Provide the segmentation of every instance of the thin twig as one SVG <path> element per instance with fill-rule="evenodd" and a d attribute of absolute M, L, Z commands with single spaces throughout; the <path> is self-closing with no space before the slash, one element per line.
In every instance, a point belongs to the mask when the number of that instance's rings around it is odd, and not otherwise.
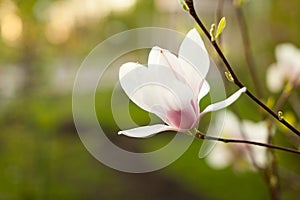
<path fill-rule="evenodd" d="M 186 3 L 189 8 L 189 12 L 190 14 L 194 19 L 200 27 L 206 36 L 211 42 L 211 43 L 224 63 L 227 69 L 230 73 L 233 79 L 235 84 L 240 88 L 246 87 L 239 81 L 239 80 L 223 53 L 214 39 L 212 42 L 210 34 L 209 32 L 204 25 L 196 13 L 195 8 L 194 10 L 193 0 L 185 0 Z M 262 108 L 271 115 L 278 121 L 284 125 L 294 133 L 300 137 L 300 132 L 294 127 L 285 120 L 280 117 L 267 106 L 248 90 L 244 93 L 249 97 L 255 102 Z"/>
<path fill-rule="evenodd" d="M 196 138 L 206 140 L 210 140 L 217 141 L 225 143 L 232 143 L 247 144 L 259 146 L 283 151 L 300 155 L 300 152 L 294 149 L 278 146 L 271 144 L 262 143 L 258 142 L 245 140 L 233 139 L 222 138 L 210 136 L 208 136 L 202 133 L 198 130 L 196 130 L 196 132 L 194 135 Z"/>
<path fill-rule="evenodd" d="M 274 107 L 275 112 L 277 112 L 281 109 L 283 105 L 289 97 L 291 94 L 296 85 L 300 78 L 299 77 L 300 73 L 297 73 L 294 79 L 289 82 L 286 87 L 290 87 L 288 88 L 284 88 L 284 89 L 281 94 L 278 100 L 277 101 L 276 105 Z"/>
<path fill-rule="evenodd" d="M 251 46 L 249 34 L 248 27 L 245 16 L 243 10 L 241 6 L 236 4 L 234 7 L 238 24 L 241 33 L 242 43 L 243 41 L 244 52 L 247 64 L 254 87 L 256 94 L 260 100 L 263 96 L 262 91 L 260 86 L 260 82 L 257 76 L 257 72 L 255 66 L 255 64 L 251 50 Z M 280 199 L 281 190 L 279 182 L 279 176 L 277 164 L 277 159 L 275 153 L 273 149 L 268 149 L 269 154 L 270 156 L 270 160 L 269 164 L 266 169 L 263 170 L 264 174 L 264 178 L 268 186 L 272 200 Z M 272 124 L 269 127 L 268 143 L 272 143 L 272 136 L 271 131 Z M 262 118 L 265 118 L 265 114 L 262 112 Z M 278 111 L 274 108 L 275 112 Z"/>
<path fill-rule="evenodd" d="M 269 171 L 269 173 L 265 175 L 269 176 L 269 188 L 271 195 L 271 199 L 280 199 L 281 193 L 281 188 L 279 176 L 278 167 L 276 163 L 277 163 L 277 159 L 275 154 L 273 150 L 269 149 L 271 156 L 271 163 Z M 288 99 L 293 90 L 298 78 L 293 79 L 295 80 L 290 81 L 286 87 L 288 87 L 283 90 L 273 109 L 276 113 L 277 112 L 281 109 L 284 104 Z M 273 121 L 270 117 L 268 121 L 269 131 L 270 131 L 273 123 Z M 272 134 L 270 133 L 269 134 L 268 142 L 271 143 L 272 141 Z M 271 182 L 272 178 L 275 181 Z M 299 75 L 295 76 L 298 77 L 298 76 Z"/>
<path fill-rule="evenodd" d="M 241 35 L 244 48 L 244 52 L 247 64 L 248 64 L 248 66 L 251 78 L 254 85 L 254 88 L 259 98 L 262 98 L 262 92 L 260 87 L 259 80 L 257 76 L 257 74 L 253 58 L 251 51 L 250 38 L 248 32 L 248 28 L 244 14 L 242 8 L 239 6 L 235 6 L 235 10 L 239 27 L 240 27 Z"/>
<path fill-rule="evenodd" d="M 277 157 L 276 157 L 274 149 L 268 149 L 269 154 L 270 152 L 270 157 L 269 164 L 266 170 L 264 170 L 266 179 L 270 193 L 271 196 L 270 196 L 272 200 L 279 200 L 281 195 L 281 189 L 280 180 L 277 162 Z M 268 129 L 268 142 L 269 144 L 272 143 L 273 139 L 272 128 L 272 121 L 270 121 L 267 123 Z"/>

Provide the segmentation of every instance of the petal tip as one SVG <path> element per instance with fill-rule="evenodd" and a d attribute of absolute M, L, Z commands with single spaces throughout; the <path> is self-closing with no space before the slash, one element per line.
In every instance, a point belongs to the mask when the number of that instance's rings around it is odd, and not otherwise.
<path fill-rule="evenodd" d="M 130 72 L 140 67 L 143 67 L 143 65 L 142 65 L 137 62 L 129 62 L 122 64 L 119 70 L 119 80 L 120 80 L 124 77 Z"/>
<path fill-rule="evenodd" d="M 118 134 L 119 135 L 123 135 L 123 131 L 118 131 L 117 135 Z"/>
<path fill-rule="evenodd" d="M 162 48 L 158 46 L 155 46 L 151 49 L 162 49 Z"/>
<path fill-rule="evenodd" d="M 191 29 L 190 30 L 188 33 L 189 34 L 198 34 L 199 36 L 199 33 L 195 27 Z"/>

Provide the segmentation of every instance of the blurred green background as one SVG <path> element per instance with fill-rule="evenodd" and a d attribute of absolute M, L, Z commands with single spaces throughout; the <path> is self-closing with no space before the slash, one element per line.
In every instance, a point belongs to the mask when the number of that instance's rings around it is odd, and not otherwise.
<path fill-rule="evenodd" d="M 78 137 L 72 118 L 72 88 L 76 73 L 82 61 L 97 44 L 114 34 L 138 27 L 155 26 L 173 29 L 185 33 L 195 25 L 188 13 L 184 12 L 176 0 L 24 0 L 0 0 L 0 24 L 1 28 L 0 47 L 0 125 L 1 129 L 0 140 L 0 199 L 154 199 L 268 199 L 268 190 L 260 174 L 252 171 L 239 172 L 231 168 L 220 170 L 212 170 L 204 160 L 197 157 L 202 141 L 196 141 L 181 158 L 166 168 L 155 172 L 143 174 L 128 174 L 110 169 L 93 158 L 85 148 Z M 265 71 L 270 64 L 275 62 L 274 47 L 280 42 L 291 42 L 300 47 L 299 0 L 273 0 L 255 1 L 251 0 L 243 6 L 248 25 L 253 54 L 264 94 L 264 100 L 271 96 L 275 98 L 278 96 L 269 93 L 265 86 Z M 107 89 L 96 94 L 96 107 L 101 124 L 114 142 L 129 148 L 145 151 L 164 145 L 172 138 L 172 133 L 161 134 L 146 140 L 140 140 L 117 136 L 118 128 L 112 118 L 109 104 L 112 86 L 108 85 Z M 231 1 L 225 1 L 224 15 L 227 19 L 227 26 L 223 36 L 223 49 L 238 74 L 251 90 L 253 87 L 246 66 L 241 39 Z M 299 157 L 286 153 L 277 153 L 280 170 L 283 177 L 281 181 L 283 199 L 298 199 L 300 195 L 300 166 Z M 198 12 L 208 27 L 215 21 L 216 0 L 197 0 L 196 5 Z M 260 113 L 255 104 L 244 96 L 235 105 L 241 116 L 253 120 L 260 120 Z M 145 123 L 148 119 L 145 113 L 133 106 L 131 114 L 137 123 Z M 288 146 L 289 142 L 280 132 L 275 139 L 276 143 Z M 136 54 L 133 59 L 147 58 L 145 52 Z M 228 85 L 228 93 L 237 89 L 233 85 Z"/>

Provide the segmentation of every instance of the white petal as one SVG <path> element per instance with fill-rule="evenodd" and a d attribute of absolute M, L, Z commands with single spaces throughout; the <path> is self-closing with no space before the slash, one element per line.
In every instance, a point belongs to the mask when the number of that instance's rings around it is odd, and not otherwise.
<path fill-rule="evenodd" d="M 246 88 L 245 87 L 241 89 L 236 92 L 228 98 L 223 101 L 212 104 L 206 107 L 202 113 L 201 111 L 201 116 L 205 114 L 206 113 L 219 110 L 224 108 L 230 105 L 238 99 L 242 93 L 246 92 Z"/>
<path fill-rule="evenodd" d="M 221 169 L 225 168 L 229 166 L 233 160 L 233 156 L 230 150 L 226 144 L 218 143 L 220 144 L 216 144 L 214 148 L 206 158 L 207 159 L 205 159 L 209 166 L 210 166 L 215 169 Z"/>
<path fill-rule="evenodd" d="M 153 47 L 151 51 L 150 52 L 148 59 L 148 65 L 149 67 L 154 66 L 163 66 L 167 67 L 171 69 L 178 80 L 183 82 L 190 86 L 194 93 L 194 97 L 198 97 L 200 89 L 202 83 L 204 78 L 194 65 L 192 65 L 184 59 L 178 58 L 167 50 L 163 49 L 159 47 Z"/>
<path fill-rule="evenodd" d="M 128 63 L 123 64 L 119 71 L 119 80 L 123 80 L 121 79 L 133 70 L 137 69 L 139 67 L 143 67 L 143 65 L 136 63 L 132 62 L 128 62 Z"/>
<path fill-rule="evenodd" d="M 200 74 L 201 77 L 205 78 L 207 73 L 209 69 L 209 63 L 210 63 L 208 54 L 203 42 L 197 30 L 195 28 L 191 30 L 190 30 L 183 41 L 180 47 L 179 52 L 179 57 L 189 63 L 190 63 L 190 65 L 194 67 L 196 71 Z"/>
<path fill-rule="evenodd" d="M 205 48 L 203 42 L 195 28 L 189 32 L 184 40 L 181 45 L 179 55 L 181 56 L 178 58 L 173 54 L 167 50 L 163 49 L 159 47 L 153 47 L 149 54 L 148 61 L 148 66 L 154 65 L 165 66 L 170 68 L 175 73 L 178 80 L 186 82 L 190 86 L 194 93 L 194 97 L 199 97 L 200 87 L 201 89 L 201 84 L 206 75 L 209 68 L 209 58 Z M 202 97 L 208 92 L 204 90 L 200 96 Z M 187 50 L 192 52 L 184 52 Z M 181 51 L 184 54 L 180 55 Z"/>
<path fill-rule="evenodd" d="M 183 69 L 183 68 L 180 64 L 179 59 L 173 54 L 169 51 L 165 49 L 163 49 L 157 46 L 156 46 L 152 48 L 149 54 L 148 61 L 148 67 L 156 66 L 160 66 L 170 68 L 174 74 L 174 75 L 178 80 L 183 82 L 186 83 L 186 78 L 184 73 L 182 73 Z"/>
<path fill-rule="evenodd" d="M 205 79 L 200 87 L 200 91 L 198 97 L 198 102 L 205 96 L 207 95 L 210 90 L 210 88 L 209 84 Z"/>
<path fill-rule="evenodd" d="M 267 126 L 265 122 L 260 122 L 256 123 L 246 120 L 242 122 L 242 125 L 243 131 L 247 140 L 259 142 L 263 143 L 267 143 L 268 139 L 268 134 L 269 134 Z M 255 163 L 261 167 L 265 167 L 267 162 L 266 148 L 263 147 L 253 146 L 254 145 L 250 146 L 250 147 L 252 151 L 254 160 L 255 160 Z"/>
<path fill-rule="evenodd" d="M 149 54 L 148 59 L 148 65 L 153 65 L 160 64 L 161 56 L 162 56 L 161 53 L 162 48 L 161 48 L 157 46 L 156 46 L 152 48 Z"/>
<path fill-rule="evenodd" d="M 293 62 L 298 56 L 298 50 L 293 44 L 289 43 L 282 43 L 284 44 L 277 45 L 275 50 L 275 54 L 276 58 L 279 63 L 292 64 L 293 64 Z"/>
<path fill-rule="evenodd" d="M 172 53 L 169 51 L 165 49 L 163 49 L 157 46 L 156 46 L 151 49 L 151 50 L 148 57 L 148 66 L 157 65 L 161 66 L 168 67 L 173 70 L 175 69 L 173 68 L 179 68 L 180 63 L 179 62 L 178 58 Z"/>
<path fill-rule="evenodd" d="M 280 67 L 281 70 L 285 77 L 291 80 L 291 81 L 299 76 L 300 68 L 300 51 L 295 45 L 288 43 L 284 43 L 276 46 L 275 53 L 277 59 L 278 67 Z"/>
<path fill-rule="evenodd" d="M 218 137 L 222 134 L 223 137 L 230 138 L 241 139 L 239 120 L 238 119 L 234 114 L 229 111 L 218 111 L 215 116 L 217 116 L 212 118 L 212 123 L 213 123 L 208 129 L 206 135 L 214 137 Z M 205 157 L 210 154 L 215 147 L 219 146 L 223 146 L 222 143 L 218 144 L 217 145 L 217 141 L 213 141 L 205 140 L 202 145 L 201 149 L 199 153 L 199 157 L 201 158 Z M 230 147 L 232 146 L 226 146 L 226 149 L 230 154 L 232 149 Z"/>
<path fill-rule="evenodd" d="M 268 68 L 266 76 L 266 82 L 268 87 L 270 91 L 275 93 L 280 91 L 282 89 L 284 81 L 284 73 L 281 68 L 274 64 Z"/>
<path fill-rule="evenodd" d="M 180 68 L 174 70 L 183 77 L 184 77 L 185 82 L 190 86 L 194 93 L 194 97 L 198 97 L 198 101 L 200 100 L 199 97 L 200 92 L 203 92 L 202 93 L 200 96 L 202 97 L 207 94 L 205 90 L 207 87 L 202 91 L 201 91 L 201 87 L 205 81 L 205 77 L 201 75 L 201 74 L 196 67 L 192 65 L 188 62 L 185 60 L 181 58 L 179 58 L 180 66 Z M 205 84 L 206 86 L 209 84 Z"/>
<path fill-rule="evenodd" d="M 169 130 L 173 130 L 175 129 L 171 127 L 166 125 L 160 124 L 156 124 L 158 125 L 144 126 L 135 128 L 127 130 L 119 131 L 118 134 L 120 135 L 122 134 L 128 136 L 128 137 L 143 138 L 149 137 L 161 132 Z"/>
<path fill-rule="evenodd" d="M 240 122 L 236 115 L 229 111 L 226 111 L 226 115 L 220 113 L 217 114 L 216 119 L 214 122 L 214 123 L 218 123 L 223 122 L 222 135 L 228 138 L 238 139 L 242 139 L 242 136 L 240 132 Z"/>
<path fill-rule="evenodd" d="M 182 110 L 193 106 L 190 102 L 196 102 L 192 91 L 189 86 L 178 80 L 170 68 L 159 66 L 155 66 L 145 67 L 141 65 L 136 64 L 132 67 L 133 63 L 127 63 L 121 67 L 120 72 L 120 81 L 121 85 L 125 92 L 133 102 L 143 109 L 147 111 L 155 114 L 165 121 L 166 119 L 167 112 L 171 110 Z"/>

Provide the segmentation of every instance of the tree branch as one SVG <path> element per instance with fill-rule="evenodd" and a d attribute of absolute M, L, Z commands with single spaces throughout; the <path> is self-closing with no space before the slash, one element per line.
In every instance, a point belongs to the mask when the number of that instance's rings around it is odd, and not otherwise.
<path fill-rule="evenodd" d="M 197 133 L 193 134 L 196 138 L 204 140 L 208 140 L 217 141 L 225 143 L 231 143 L 248 144 L 253 145 L 260 146 L 273 149 L 279 150 L 300 155 L 300 152 L 294 149 L 278 146 L 271 144 L 262 143 L 258 142 L 245 140 L 233 139 L 220 138 L 218 137 L 208 136 L 204 134 L 198 130 L 195 130 L 196 132 Z"/>
<path fill-rule="evenodd" d="M 211 37 L 209 32 L 204 25 L 196 13 L 195 8 L 194 10 L 193 0 L 185 0 L 186 3 L 189 8 L 189 12 L 190 14 L 194 19 L 200 27 L 215 49 L 225 65 L 227 69 L 230 73 L 233 79 L 235 84 L 240 88 L 246 87 L 239 81 L 239 80 L 228 61 L 219 47 L 216 41 L 211 41 Z M 287 128 L 300 137 L 300 132 L 294 127 L 284 119 L 280 117 L 267 106 L 254 95 L 247 88 L 246 95 L 249 97 L 255 102 L 263 109 L 276 119 L 278 121 L 287 127 Z"/>

